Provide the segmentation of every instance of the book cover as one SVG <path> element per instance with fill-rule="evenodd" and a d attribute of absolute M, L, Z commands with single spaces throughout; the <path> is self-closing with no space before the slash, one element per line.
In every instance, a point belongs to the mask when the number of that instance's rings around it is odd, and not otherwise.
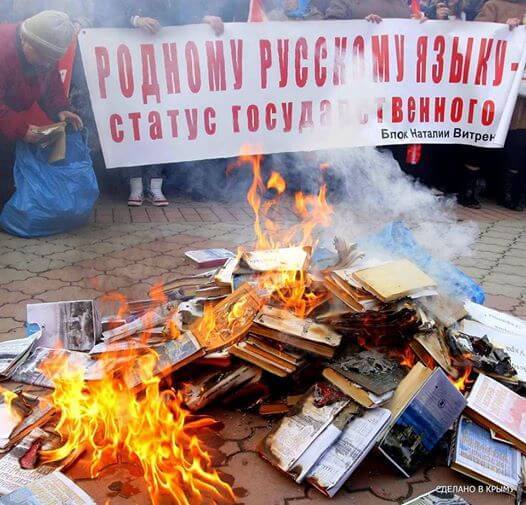
<path fill-rule="evenodd" d="M 452 468 L 462 473 L 467 474 L 489 484 L 498 484 L 516 492 L 521 480 L 521 452 L 507 444 L 493 440 L 489 431 L 463 416 L 458 423 L 455 449 L 451 464 Z"/>
<path fill-rule="evenodd" d="M 220 248 L 215 248 L 211 249 L 207 249 L 188 251 L 184 255 L 196 263 L 200 268 L 210 268 L 222 266 L 231 258 L 235 258 L 235 254 L 226 249 Z"/>
<path fill-rule="evenodd" d="M 361 386 L 376 395 L 382 395 L 395 389 L 406 374 L 404 370 L 396 360 L 391 359 L 375 350 L 369 351 L 362 351 L 355 354 L 345 355 L 328 366 L 350 381 Z"/>
<path fill-rule="evenodd" d="M 89 351 L 95 344 L 98 329 L 97 319 L 93 300 L 72 301 L 34 304 L 27 305 L 27 325 L 36 324 L 42 329 L 42 335 L 37 344 L 42 347 L 61 348 L 73 351 Z"/>
<path fill-rule="evenodd" d="M 460 416 L 466 404 L 464 397 L 454 386 L 441 369 L 437 368 L 431 375 L 405 408 L 381 441 L 379 448 L 382 453 L 407 477 L 414 473 L 430 454 L 440 439 Z"/>
<path fill-rule="evenodd" d="M 524 448 L 526 445 L 526 399 L 520 396 L 502 384 L 487 376 L 480 374 L 477 379 L 468 398 L 467 405 L 470 416 L 476 415 L 478 420 L 487 427 L 495 429 L 499 435 L 506 435 L 511 438 Z"/>

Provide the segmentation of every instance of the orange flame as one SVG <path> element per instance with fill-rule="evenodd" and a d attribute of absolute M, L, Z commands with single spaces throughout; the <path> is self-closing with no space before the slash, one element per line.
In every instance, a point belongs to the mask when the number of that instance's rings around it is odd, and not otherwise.
<path fill-rule="evenodd" d="M 169 497 L 171 503 L 179 505 L 190 505 L 204 503 L 231 503 L 235 500 L 231 487 L 223 481 L 213 467 L 210 456 L 194 433 L 196 427 L 187 421 L 189 413 L 182 407 L 180 396 L 172 389 L 160 389 L 161 378 L 153 374 L 158 357 L 154 350 L 139 356 L 130 353 L 128 364 L 116 374 L 112 373 L 111 356 L 102 356 L 106 371 L 102 380 L 95 382 L 85 382 L 84 371 L 73 367 L 64 359 L 52 358 L 43 368 L 46 375 L 52 379 L 55 388 L 52 397 L 52 402 L 61 415 L 56 428 L 63 442 L 59 449 L 43 452 L 43 461 L 63 461 L 72 454 L 84 454 L 90 462 L 91 477 L 96 477 L 107 465 L 122 462 L 136 464 L 141 466 L 152 504 L 158 504 L 162 497 Z M 126 377 L 138 371 L 145 389 L 139 394 L 128 387 Z"/>
<path fill-rule="evenodd" d="M 305 195 L 300 192 L 296 193 L 294 200 L 294 209 L 299 219 L 298 223 L 283 228 L 272 215 L 286 189 L 286 182 L 279 173 L 273 172 L 265 184 L 262 174 L 262 156 L 241 155 L 237 165 L 251 164 L 253 175 L 252 182 L 247 194 L 247 200 L 254 213 L 254 230 L 256 238 L 256 250 L 265 250 L 292 247 L 313 247 L 316 241 L 315 234 L 320 227 L 330 226 L 333 207 L 327 203 L 327 189 L 324 184 L 317 195 Z M 312 280 L 306 271 L 282 271 L 280 272 L 269 272 L 260 276 L 259 285 L 263 290 L 272 293 L 274 298 L 279 304 L 295 313 L 298 317 L 305 317 L 324 297 L 312 289 Z M 263 195 L 270 189 L 274 189 L 277 194 L 274 198 L 264 200 Z"/>
<path fill-rule="evenodd" d="M 473 368 L 472 365 L 469 365 L 465 368 L 464 368 L 462 376 L 456 380 L 450 377 L 450 379 L 454 385 L 460 392 L 464 392 L 466 390 L 467 386 L 473 383 L 473 380 L 470 380 L 470 376 Z"/>
<path fill-rule="evenodd" d="M 390 358 L 397 359 L 400 363 L 400 365 L 406 367 L 410 369 L 415 365 L 417 358 L 415 354 L 412 349 L 407 345 L 403 350 L 395 349 L 390 350 L 388 354 Z"/>

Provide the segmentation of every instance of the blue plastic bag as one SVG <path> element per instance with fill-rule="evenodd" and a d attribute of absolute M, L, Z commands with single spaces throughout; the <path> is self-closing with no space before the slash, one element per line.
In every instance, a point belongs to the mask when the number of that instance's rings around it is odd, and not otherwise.
<path fill-rule="evenodd" d="M 46 236 L 65 232 L 84 225 L 88 222 L 93 207 L 99 195 L 99 190 L 91 159 L 85 138 L 79 131 L 66 135 L 66 158 L 51 165 L 48 161 L 49 150 L 18 141 L 16 148 L 16 160 L 14 168 L 15 193 L 6 204 L 0 216 L 0 224 L 6 232 L 26 238 Z"/>
<path fill-rule="evenodd" d="M 452 264 L 432 257 L 426 249 L 417 243 L 411 231 L 401 222 L 392 222 L 377 233 L 359 242 L 361 249 L 374 248 L 380 248 L 395 256 L 404 257 L 411 260 L 436 281 L 443 292 L 461 299 L 469 299 L 476 303 L 483 304 L 485 299 L 485 294 L 482 288 L 469 277 Z"/>

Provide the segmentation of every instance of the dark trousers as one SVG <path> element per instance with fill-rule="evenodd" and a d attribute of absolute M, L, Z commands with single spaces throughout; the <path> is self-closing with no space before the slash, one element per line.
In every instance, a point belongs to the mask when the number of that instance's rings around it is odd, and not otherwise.
<path fill-rule="evenodd" d="M 506 190 L 514 203 L 518 204 L 526 195 L 526 129 L 509 130 L 504 149 L 505 170 L 509 173 L 505 175 L 505 184 L 507 180 L 508 182 Z"/>
<path fill-rule="evenodd" d="M 13 170 L 15 158 L 15 145 L 13 144 L 0 143 L 0 209 L 2 208 L 12 195 L 14 191 L 14 185 Z"/>

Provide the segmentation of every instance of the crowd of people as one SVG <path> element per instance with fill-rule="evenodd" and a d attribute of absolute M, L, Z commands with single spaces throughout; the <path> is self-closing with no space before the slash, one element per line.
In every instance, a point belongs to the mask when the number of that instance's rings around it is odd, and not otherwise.
<path fill-rule="evenodd" d="M 217 35 L 223 32 L 225 22 L 247 21 L 251 3 L 247 0 L 115 0 L 0 0 L 0 175 L 2 179 L 0 203 L 8 197 L 13 185 L 8 182 L 13 163 L 14 144 L 18 139 L 32 144 L 40 141 L 38 130 L 28 122 L 23 113 L 37 102 L 52 121 L 67 121 L 75 128 L 82 128 L 83 121 L 93 123 L 80 56 L 76 57 L 70 103 L 66 98 L 57 69 L 57 62 L 65 54 L 75 34 L 84 27 L 134 27 L 154 35 L 164 26 L 206 22 Z M 457 145 L 423 145 L 418 161 L 407 159 L 407 146 L 395 146 L 391 148 L 402 169 L 425 184 L 434 186 L 448 193 L 457 193 L 460 205 L 479 208 L 478 194 L 484 189 L 495 196 L 499 204 L 514 210 L 522 210 L 526 192 L 526 98 L 519 95 L 504 149 L 493 150 Z M 263 0 L 269 20 L 365 19 L 377 23 L 387 18 L 404 18 L 417 17 L 422 23 L 425 19 L 476 21 L 507 23 L 512 30 L 526 19 L 526 0 L 421 0 L 417 14 L 410 0 Z M 127 168 L 123 171 L 129 186 L 129 206 L 141 206 L 147 197 L 156 206 L 169 205 L 162 188 L 170 173 L 177 172 L 178 185 L 188 185 L 191 197 L 220 197 L 227 160 L 209 160 L 205 162 L 192 162 L 180 167 L 169 165 Z M 217 194 L 203 194 L 193 190 L 205 186 L 216 188 Z M 206 180 L 209 184 L 198 184 Z"/>

